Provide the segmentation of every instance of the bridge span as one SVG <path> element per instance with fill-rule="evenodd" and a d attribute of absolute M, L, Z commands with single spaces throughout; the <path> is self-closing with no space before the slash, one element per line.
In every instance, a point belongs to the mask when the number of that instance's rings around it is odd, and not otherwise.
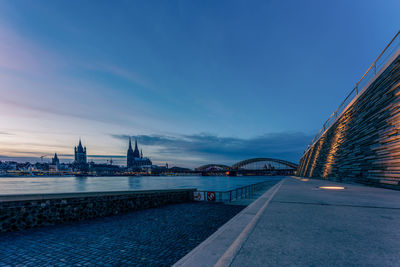
<path fill-rule="evenodd" d="M 204 175 L 219 175 L 223 174 L 232 176 L 243 175 L 294 175 L 298 165 L 294 163 L 285 160 L 270 158 L 252 158 L 237 162 L 231 166 L 220 164 L 208 164 L 197 167 L 195 170 L 202 173 Z"/>

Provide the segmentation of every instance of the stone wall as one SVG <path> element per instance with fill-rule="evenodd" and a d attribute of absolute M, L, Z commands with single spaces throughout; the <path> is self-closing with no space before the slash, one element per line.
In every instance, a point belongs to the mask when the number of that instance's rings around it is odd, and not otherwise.
<path fill-rule="evenodd" d="M 336 121 L 302 157 L 298 169 L 298 175 L 307 177 L 320 178 L 344 182 L 354 182 L 378 186 L 400 189 L 400 68 L 400 57 L 397 53 L 393 60 L 378 76 L 355 100 Z"/>
<path fill-rule="evenodd" d="M 175 190 L 141 191 L 107 192 L 85 193 L 56 194 L 36 195 L 24 195 L 0 196 L 0 232 L 5 232 L 12 231 L 40 226 L 50 225 L 99 217 L 108 216 L 130 211 L 149 208 L 157 207 L 168 204 L 192 201 L 194 189 L 179 189 Z"/>

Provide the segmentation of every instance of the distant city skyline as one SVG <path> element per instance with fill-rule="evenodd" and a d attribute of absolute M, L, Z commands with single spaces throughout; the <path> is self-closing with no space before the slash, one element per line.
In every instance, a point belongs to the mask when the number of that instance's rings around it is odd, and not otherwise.
<path fill-rule="evenodd" d="M 112 157 L 116 164 L 125 165 L 128 137 L 136 138 L 154 164 L 163 165 L 167 162 L 172 166 L 194 167 L 207 163 L 229 164 L 251 157 L 271 157 L 298 162 L 304 150 L 322 124 L 336 108 L 398 30 L 400 2 L 387 0 L 384 5 L 377 1 L 207 1 L 119 1 L 115 2 L 83 1 L 39 1 L 0 1 L 0 160 L 39 161 L 41 156 L 47 156 L 47 161 L 57 152 L 61 162 L 72 162 L 77 141 L 80 137 L 87 148 L 88 160 L 104 162 Z"/>

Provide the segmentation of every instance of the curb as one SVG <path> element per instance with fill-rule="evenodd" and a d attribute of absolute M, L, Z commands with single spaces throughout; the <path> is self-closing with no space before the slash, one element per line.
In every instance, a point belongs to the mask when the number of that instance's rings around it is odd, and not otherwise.
<path fill-rule="evenodd" d="M 174 267 L 183 266 L 229 266 L 255 226 L 261 215 L 268 205 L 271 200 L 278 191 L 285 179 L 283 179 L 272 187 L 251 204 L 226 223 L 222 226 L 214 233 L 204 241 L 173 265 Z"/>

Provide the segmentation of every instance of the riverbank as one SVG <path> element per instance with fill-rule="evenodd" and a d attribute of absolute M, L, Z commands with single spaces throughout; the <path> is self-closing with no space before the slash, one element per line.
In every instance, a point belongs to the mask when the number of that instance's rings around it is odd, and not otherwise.
<path fill-rule="evenodd" d="M 177 189 L 173 190 L 133 191 L 111 192 L 96 192 L 53 194 L 40 194 L 0 196 L 0 232 L 5 232 L 14 231 L 36 227 L 58 224 L 68 222 L 108 216 L 126 212 L 149 208 L 158 207 L 169 204 L 187 202 L 193 201 L 193 193 L 196 189 Z"/>

